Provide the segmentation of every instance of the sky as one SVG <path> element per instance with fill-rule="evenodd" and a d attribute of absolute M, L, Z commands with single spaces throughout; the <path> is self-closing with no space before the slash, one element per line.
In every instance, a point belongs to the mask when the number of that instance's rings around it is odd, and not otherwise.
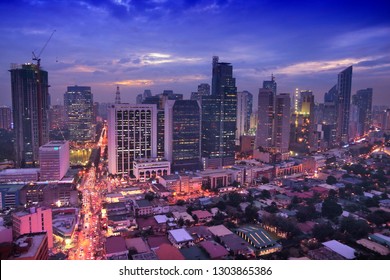
<path fill-rule="evenodd" d="M 233 0 L 67 0 L 0 0 L 0 70 L 0 105 L 11 105 L 10 64 L 32 62 L 32 52 L 40 55 L 42 68 L 48 71 L 52 104 L 63 104 L 63 96 L 68 85 L 91 86 L 95 102 L 114 102 L 116 86 L 120 86 L 122 102 L 135 102 L 136 95 L 150 88 L 155 95 L 168 88 L 189 98 L 200 83 L 211 83 L 211 68 L 212 56 L 217 55 L 221 62 L 232 63 L 238 91 L 248 90 L 256 96 L 263 81 L 275 76 L 279 93 L 293 93 L 296 88 L 314 91 L 316 102 L 323 102 L 323 94 L 336 84 L 338 72 L 353 64 L 352 95 L 359 89 L 372 87 L 374 92 L 373 104 L 390 105 L 390 0 L 357 1 L 329 0 L 286 1 L 270 0 L 245 1 Z"/>

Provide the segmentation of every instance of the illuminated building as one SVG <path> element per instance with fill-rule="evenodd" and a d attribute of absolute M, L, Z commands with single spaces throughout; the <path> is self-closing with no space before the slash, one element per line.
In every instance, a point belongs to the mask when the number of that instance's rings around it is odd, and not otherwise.
<path fill-rule="evenodd" d="M 216 168 L 222 166 L 229 166 L 234 164 L 235 158 L 235 140 L 237 112 L 237 90 L 233 73 L 233 66 L 229 63 L 225 63 L 219 62 L 219 57 L 213 57 L 212 72 L 212 95 L 202 97 L 202 131 L 201 150 L 205 168 L 210 167 Z"/>
<path fill-rule="evenodd" d="M 16 163 L 17 167 L 24 167 L 24 165 L 33 166 L 38 161 L 39 153 L 39 147 L 48 142 L 49 138 L 48 115 L 49 104 L 48 81 L 48 72 L 41 70 L 36 64 L 25 64 L 21 65 L 12 65 L 11 74 L 12 103 L 14 127 L 16 142 L 15 140 Z"/>
<path fill-rule="evenodd" d="M 93 111 L 93 95 L 91 92 L 91 87 L 85 86 L 67 86 L 67 91 L 64 95 L 64 102 L 70 136 L 71 141 L 79 142 L 83 143 L 92 141 L 94 140 Z"/>
<path fill-rule="evenodd" d="M 40 147 L 39 151 L 40 167 L 40 181 L 49 181 L 60 180 L 64 177 L 67 172 L 69 168 L 70 157 L 69 148 L 69 141 L 52 141 Z"/>
<path fill-rule="evenodd" d="M 363 136 L 364 134 L 368 133 L 369 129 L 372 124 L 372 103 L 373 89 L 371 88 L 366 88 L 368 89 L 364 89 L 358 90 L 354 96 L 352 96 L 352 103 L 357 106 L 358 114 L 358 132 L 359 136 Z"/>
<path fill-rule="evenodd" d="M 352 73 L 352 65 L 338 74 L 337 91 L 337 97 L 336 101 L 337 109 L 337 117 L 336 138 L 337 143 L 347 143 L 349 139 L 349 133 L 348 135 L 349 125 L 350 111 L 351 95 Z"/>
<path fill-rule="evenodd" d="M 201 169 L 200 138 L 201 128 L 201 119 L 200 106 L 196 100 L 170 100 L 166 102 L 165 107 L 165 158 L 172 163 L 172 171 L 195 171 Z"/>
<path fill-rule="evenodd" d="M 139 104 L 135 105 L 122 103 L 113 105 L 109 108 L 108 123 L 108 163 L 109 172 L 113 174 L 133 175 L 133 163 L 134 159 L 149 158 L 155 158 L 157 155 L 157 107 L 153 104 Z"/>

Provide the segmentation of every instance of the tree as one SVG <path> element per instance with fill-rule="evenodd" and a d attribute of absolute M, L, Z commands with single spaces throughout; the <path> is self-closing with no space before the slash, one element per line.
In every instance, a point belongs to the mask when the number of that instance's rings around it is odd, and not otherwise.
<path fill-rule="evenodd" d="M 155 198 L 155 193 L 149 191 L 149 192 L 145 194 L 145 199 L 151 201 Z"/>
<path fill-rule="evenodd" d="M 340 225 L 340 231 L 342 232 L 346 232 L 356 239 L 359 239 L 367 236 L 370 231 L 370 228 L 368 224 L 365 220 L 359 219 L 358 220 L 352 217 L 346 217 L 341 220 Z"/>
<path fill-rule="evenodd" d="M 299 207 L 297 213 L 296 212 L 296 217 L 299 222 L 305 222 L 312 219 L 316 216 L 316 211 L 314 206 L 313 205 L 309 205 L 307 206 L 303 206 Z"/>
<path fill-rule="evenodd" d="M 185 201 L 181 199 L 177 200 L 177 203 L 175 203 L 179 206 L 183 206 L 185 203 Z"/>
<path fill-rule="evenodd" d="M 338 204 L 335 200 L 328 198 L 326 199 L 325 199 L 322 205 L 322 210 L 321 208 L 322 215 L 330 219 L 333 219 L 341 215 L 343 211 L 341 205 Z"/>
<path fill-rule="evenodd" d="M 230 205 L 235 206 L 233 207 L 237 207 L 242 201 L 242 199 L 239 193 L 233 192 L 231 193 L 229 193 L 228 198 L 229 196 L 229 201 Z"/>
<path fill-rule="evenodd" d="M 270 199 L 271 197 L 271 195 L 269 191 L 267 190 L 262 190 L 261 193 L 260 198 L 265 199 Z"/>
<path fill-rule="evenodd" d="M 316 224 L 313 229 L 312 234 L 313 232 L 313 237 L 320 241 L 321 242 L 331 239 L 334 235 L 335 234 L 335 230 L 333 228 L 330 223 L 326 223 L 322 224 Z"/>
<path fill-rule="evenodd" d="M 367 220 L 372 223 L 373 223 L 377 226 L 380 226 L 388 222 L 390 222 L 390 213 L 388 213 L 382 210 L 378 210 L 372 213 L 371 213 L 367 216 Z"/>
<path fill-rule="evenodd" d="M 330 175 L 329 175 L 326 180 L 326 183 L 330 185 L 336 184 L 337 182 L 337 180 L 334 176 Z"/>
<path fill-rule="evenodd" d="M 250 222 L 257 221 L 258 217 L 258 213 L 259 209 L 257 207 L 250 205 L 245 208 L 245 216 L 248 222 Z"/>
<path fill-rule="evenodd" d="M 220 200 L 216 205 L 216 206 L 219 210 L 224 211 L 226 208 L 226 203 L 224 201 Z"/>

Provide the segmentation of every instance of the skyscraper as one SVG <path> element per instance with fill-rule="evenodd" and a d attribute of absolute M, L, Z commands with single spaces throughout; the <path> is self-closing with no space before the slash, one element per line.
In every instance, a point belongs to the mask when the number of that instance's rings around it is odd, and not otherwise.
<path fill-rule="evenodd" d="M 219 57 L 213 57 L 212 72 L 212 95 L 202 97 L 202 156 L 206 162 L 205 167 L 209 166 L 213 167 L 228 166 L 234 164 L 235 156 L 235 141 L 236 123 L 237 101 L 237 90 L 233 76 L 233 68 L 231 64 L 219 62 Z"/>
<path fill-rule="evenodd" d="M 260 88 L 258 96 L 258 124 L 256 134 L 255 148 L 263 147 L 264 149 L 273 147 L 273 141 L 274 127 L 273 122 L 274 118 L 275 96 L 271 89 Z"/>
<path fill-rule="evenodd" d="M 197 100 L 175 100 L 177 101 L 168 100 L 165 106 L 165 158 L 171 162 L 173 171 L 195 171 L 201 169 L 200 138 L 201 129 L 200 112 L 200 107 Z"/>
<path fill-rule="evenodd" d="M 282 93 L 276 95 L 274 122 L 274 146 L 278 152 L 283 153 L 287 153 L 289 148 L 290 126 L 290 115 L 291 101 L 289 93 Z"/>
<path fill-rule="evenodd" d="M 6 106 L 1 106 L 0 109 L 0 129 L 11 130 L 12 126 L 11 128 L 12 117 L 11 119 L 12 112 L 11 114 L 11 108 Z"/>
<path fill-rule="evenodd" d="M 201 83 L 203 84 L 198 85 L 198 89 L 197 92 L 193 92 L 191 95 L 191 100 L 201 100 L 203 96 L 207 96 L 210 95 L 210 85 L 206 83 Z"/>
<path fill-rule="evenodd" d="M 40 163 L 40 181 L 50 181 L 61 180 L 65 176 L 70 166 L 69 156 L 70 158 L 69 149 L 69 141 L 52 141 L 40 147 L 39 151 Z"/>
<path fill-rule="evenodd" d="M 358 110 L 358 134 L 361 136 L 367 133 L 372 123 L 371 121 L 372 113 L 372 103 L 373 89 L 371 88 L 366 88 L 368 89 L 364 89 L 358 90 L 352 99 L 352 103 L 357 106 Z"/>
<path fill-rule="evenodd" d="M 94 141 L 93 110 L 93 95 L 91 92 L 91 87 L 87 86 L 67 86 L 67 91 L 64 95 L 64 101 L 65 111 L 67 115 L 68 126 L 70 135 L 70 140 L 77 142 L 85 142 Z"/>
<path fill-rule="evenodd" d="M 132 175 L 133 169 L 133 163 L 134 159 L 153 158 L 157 156 L 157 107 L 153 104 L 140 104 L 134 105 L 121 103 L 121 104 L 110 105 L 108 115 L 108 152 L 109 172 L 113 174 Z"/>
<path fill-rule="evenodd" d="M 272 91 L 275 96 L 277 93 L 277 84 L 275 80 L 275 78 L 272 73 L 271 78 L 271 80 L 269 81 L 263 81 L 263 87 L 264 89 L 268 89 Z"/>
<path fill-rule="evenodd" d="M 49 99 L 48 86 L 48 72 L 41 69 L 36 64 L 31 64 L 15 65 L 14 63 L 9 71 L 11 72 L 11 83 L 12 99 L 13 117 L 16 139 L 15 143 L 16 159 L 16 166 L 32 165 L 39 160 L 39 147 L 48 142 L 49 137 L 48 120 Z"/>
<path fill-rule="evenodd" d="M 239 145 L 239 141 L 241 135 L 242 136 L 249 131 L 250 127 L 250 117 L 252 113 L 253 96 L 250 92 L 246 91 L 242 91 L 244 92 L 238 92 L 237 95 L 237 122 L 236 127 L 237 125 L 236 138 L 236 144 Z"/>
<path fill-rule="evenodd" d="M 121 103 L 121 99 L 120 95 L 119 86 L 117 86 L 117 89 L 115 95 L 115 104 L 119 104 Z"/>
<path fill-rule="evenodd" d="M 349 139 L 348 131 L 349 127 L 350 108 L 351 98 L 352 71 L 352 65 L 338 74 L 337 91 L 337 98 L 336 102 L 337 106 L 337 122 L 336 137 L 336 141 L 341 144 L 343 143 L 347 143 Z"/>

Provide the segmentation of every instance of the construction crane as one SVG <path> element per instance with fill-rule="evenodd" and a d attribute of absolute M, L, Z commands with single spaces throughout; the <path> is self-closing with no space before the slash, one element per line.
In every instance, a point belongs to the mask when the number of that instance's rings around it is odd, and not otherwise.
<path fill-rule="evenodd" d="M 32 59 L 37 61 L 37 65 L 39 69 L 40 65 L 41 55 L 42 54 L 46 47 L 56 31 L 57 30 L 53 30 L 53 31 L 48 39 L 38 54 L 37 56 L 33 50 L 32 55 L 33 56 Z"/>
<path fill-rule="evenodd" d="M 38 107 L 37 115 L 38 119 L 38 123 L 41 127 L 43 125 L 44 109 L 43 105 L 41 101 L 43 97 L 42 89 L 41 72 L 40 63 L 41 59 L 41 55 L 45 49 L 52 37 L 56 31 L 54 29 L 49 38 L 44 45 L 38 54 L 37 56 L 34 52 L 33 50 L 32 55 L 33 55 L 32 59 L 37 61 L 36 68 L 36 72 L 37 90 L 36 88 L 38 103 L 37 101 Z M 38 142 L 40 147 L 41 146 L 47 142 L 44 140 L 43 129 L 39 129 Z"/>

